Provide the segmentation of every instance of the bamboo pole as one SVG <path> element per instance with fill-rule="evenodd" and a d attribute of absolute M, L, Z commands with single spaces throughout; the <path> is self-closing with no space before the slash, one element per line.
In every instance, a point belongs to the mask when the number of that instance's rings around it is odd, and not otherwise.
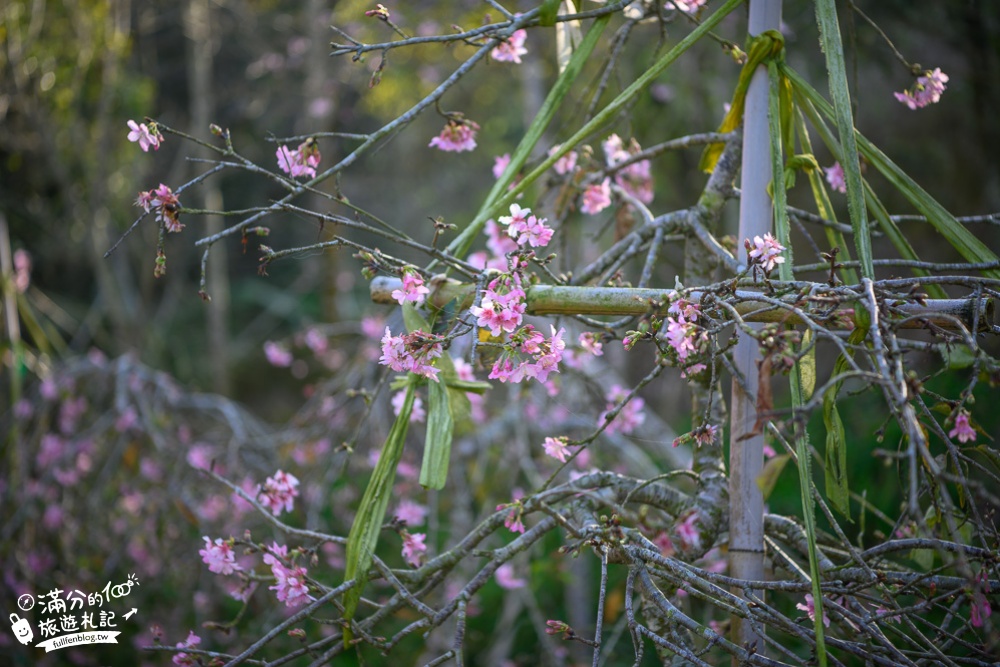
<path fill-rule="evenodd" d="M 750 337 L 742 335 L 733 353 L 733 364 L 744 377 L 745 385 L 733 378 L 730 412 L 730 483 L 729 564 L 731 577 L 747 580 L 764 580 L 763 497 L 757 482 L 763 466 L 764 433 L 753 434 L 757 419 L 755 401 L 758 386 L 757 345 Z M 751 79 L 745 102 L 741 182 L 741 191 L 738 239 L 752 238 L 772 230 L 772 202 L 767 190 L 772 177 L 768 115 L 768 83 L 766 67 L 760 65 Z M 781 0 L 750 0 L 748 33 L 753 36 L 780 26 Z M 739 646 L 755 646 L 758 652 L 763 652 L 763 637 L 739 617 L 733 614 L 731 621 L 731 640 Z M 739 260 L 747 263 L 746 250 L 741 246 Z M 733 590 L 738 596 L 745 593 L 741 590 Z M 762 596 L 764 591 L 753 591 L 755 595 Z"/>
<path fill-rule="evenodd" d="M 535 285 L 526 289 L 526 312 L 530 315 L 551 315 L 555 314 L 601 316 L 644 315 L 660 305 L 665 306 L 678 292 L 670 289 Z M 991 331 L 995 320 L 995 306 L 993 298 L 927 299 L 921 304 L 908 302 L 898 304 L 899 318 L 910 318 L 900 324 L 901 328 L 922 329 L 931 324 L 946 330 L 956 330 L 959 322 L 969 331 L 977 322 L 979 331 Z M 763 292 L 751 290 L 736 290 L 732 296 L 720 300 L 731 303 L 734 310 L 750 323 L 779 322 L 792 325 L 804 324 L 802 317 L 787 309 L 794 306 L 808 316 L 821 317 L 824 328 L 851 328 L 853 310 L 848 307 L 839 308 L 831 315 L 828 302 L 824 300 L 807 301 L 799 305 L 797 295 L 774 298 L 786 307 L 763 301 Z M 450 280 L 442 280 L 430 283 L 432 291 L 427 300 L 433 307 L 442 308 L 454 300 L 459 309 L 467 308 L 473 303 L 474 285 Z M 402 288 L 402 281 L 396 277 L 378 276 L 369 284 L 372 302 L 384 304 L 396 303 L 391 292 Z M 706 293 L 697 290 L 687 293 L 688 300 L 699 302 Z M 707 311 L 708 315 L 725 317 L 724 313 Z"/>

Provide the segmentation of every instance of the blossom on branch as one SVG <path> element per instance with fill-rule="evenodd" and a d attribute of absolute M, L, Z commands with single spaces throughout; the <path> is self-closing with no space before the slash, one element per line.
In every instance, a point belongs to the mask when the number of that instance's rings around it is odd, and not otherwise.
<path fill-rule="evenodd" d="M 536 216 L 532 214 L 530 209 L 521 207 L 517 204 L 511 204 L 510 209 L 511 215 L 499 217 L 499 223 L 507 225 L 507 234 L 520 246 L 527 244 L 533 247 L 544 247 L 550 242 L 554 233 L 553 229 L 546 226 L 547 219 L 543 218 L 539 220 Z"/>
<path fill-rule="evenodd" d="M 380 364 L 389 366 L 393 370 L 399 372 L 411 372 L 438 381 L 439 369 L 430 364 L 433 359 L 440 356 L 443 350 L 441 337 L 433 334 L 428 334 L 418 330 L 408 334 L 393 337 L 390 330 L 387 326 L 382 341 L 382 355 L 379 360 Z"/>
<path fill-rule="evenodd" d="M 912 88 L 901 92 L 894 93 L 895 98 L 912 110 L 924 107 L 939 101 L 942 94 L 946 88 L 945 84 L 949 81 L 949 77 L 936 67 L 933 71 L 927 69 L 924 76 L 919 77 Z"/>
<path fill-rule="evenodd" d="M 553 169 L 560 175 L 564 175 L 572 173 L 576 168 L 577 160 L 578 156 L 576 151 L 570 151 L 554 162 Z M 551 148 L 548 153 L 549 156 L 553 155 L 560 149 L 561 145 L 556 145 Z"/>
<path fill-rule="evenodd" d="M 779 255 L 786 249 L 769 233 L 766 233 L 763 237 L 755 235 L 752 247 L 749 239 L 744 240 L 744 244 L 748 252 L 749 257 L 752 263 L 761 267 L 765 274 L 769 274 L 777 265 L 785 262 L 785 258 Z"/>
<path fill-rule="evenodd" d="M 139 143 L 141 149 L 146 153 L 151 146 L 154 150 L 158 150 L 162 141 L 162 136 L 156 127 L 155 122 L 150 128 L 145 124 L 137 124 L 132 120 L 128 120 L 127 125 L 131 129 L 127 137 L 130 142 Z"/>
<path fill-rule="evenodd" d="M 198 552 L 205 564 L 207 564 L 211 572 L 226 575 L 231 574 L 242 569 L 235 561 L 235 553 L 232 544 L 217 537 L 213 545 L 209 537 L 203 536 L 205 543 L 205 547 Z"/>
<path fill-rule="evenodd" d="M 294 178 L 304 176 L 313 179 L 316 175 L 316 170 L 321 160 L 321 156 L 316 140 L 309 138 L 294 150 L 290 150 L 284 145 L 279 146 L 276 152 L 279 168 Z"/>
<path fill-rule="evenodd" d="M 425 286 L 424 281 L 417 271 L 411 267 L 403 268 L 402 279 L 402 289 L 393 290 L 390 296 L 394 299 L 401 305 L 408 301 L 412 302 L 416 305 L 420 305 L 424 303 L 426 295 L 430 293 L 430 289 Z"/>
<path fill-rule="evenodd" d="M 274 590 L 279 601 L 284 602 L 287 607 L 294 607 L 314 599 L 309 593 L 306 582 L 307 570 L 302 566 L 286 567 L 276 560 L 271 566 L 277 583 L 273 586 L 269 586 L 269 590 Z"/>
<path fill-rule="evenodd" d="M 476 123 L 468 120 L 449 120 L 439 135 L 433 138 L 428 146 L 447 152 L 456 152 L 471 151 L 475 149 L 477 145 L 475 140 L 476 134 L 481 127 Z"/>
<path fill-rule="evenodd" d="M 276 516 L 280 515 L 284 511 L 292 511 L 294 500 L 298 495 L 299 480 L 294 476 L 279 469 L 273 477 L 268 477 L 258 495 L 258 501 Z"/>
<path fill-rule="evenodd" d="M 426 552 L 427 548 L 425 544 L 426 534 L 422 533 L 411 534 L 407 531 L 403 530 L 401 534 L 403 541 L 402 554 L 406 562 L 413 567 L 419 567 L 421 563 L 422 554 Z"/>
<path fill-rule="evenodd" d="M 963 443 L 971 442 L 975 440 L 977 436 L 975 429 L 971 426 L 969 414 L 965 410 L 961 410 L 955 419 L 955 425 L 953 429 L 949 431 L 948 436 L 951 438 L 956 438 Z"/>
<path fill-rule="evenodd" d="M 144 209 L 147 213 L 152 209 L 156 209 L 156 219 L 163 224 L 168 232 L 180 232 L 185 227 L 179 220 L 180 204 L 179 200 L 169 187 L 161 183 L 158 187 L 152 190 L 139 193 L 134 205 Z"/>
<path fill-rule="evenodd" d="M 565 437 L 556 438 L 550 437 L 546 437 L 543 443 L 546 455 L 554 458 L 563 463 L 565 463 L 570 452 L 567 446 Z"/>
<path fill-rule="evenodd" d="M 523 47 L 527 36 L 527 31 L 524 29 L 518 29 L 512 33 L 510 37 L 504 40 L 496 47 L 490 53 L 491 58 L 496 61 L 511 62 L 521 64 L 521 56 L 525 55 L 529 52 Z"/>
<path fill-rule="evenodd" d="M 509 563 L 505 563 L 496 569 L 495 575 L 496 581 L 500 587 L 508 590 L 512 590 L 524 587 L 528 581 L 516 577 L 514 573 L 514 567 Z"/>
<path fill-rule="evenodd" d="M 622 406 L 613 421 L 608 424 L 605 432 L 612 433 L 617 432 L 627 436 L 645 421 L 644 409 L 645 405 L 644 399 L 638 396 L 633 396 L 630 401 Z M 607 404 L 606 410 L 602 412 L 597 421 L 598 426 L 604 424 L 617 406 L 629 396 L 630 392 L 622 386 L 616 384 L 611 387 L 606 396 Z"/>
<path fill-rule="evenodd" d="M 805 604 L 799 603 L 795 607 L 800 610 L 806 611 L 811 620 L 815 621 L 815 610 L 814 599 L 811 594 L 805 594 Z M 830 620 L 827 614 L 824 611 L 823 618 L 823 622 L 824 626 L 829 627 L 830 625 Z"/>
<path fill-rule="evenodd" d="M 606 178 L 601 183 L 589 185 L 582 195 L 581 211 L 586 214 L 591 215 L 596 215 L 606 208 L 611 205 L 611 200 L 610 179 Z"/>

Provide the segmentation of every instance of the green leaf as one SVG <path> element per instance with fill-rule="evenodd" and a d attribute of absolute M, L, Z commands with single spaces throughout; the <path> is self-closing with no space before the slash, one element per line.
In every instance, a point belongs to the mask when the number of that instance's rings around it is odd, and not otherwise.
<path fill-rule="evenodd" d="M 428 382 L 429 396 L 429 403 L 424 452 L 419 482 L 423 487 L 438 490 L 444 488 L 447 476 L 455 423 L 453 419 L 452 405 L 447 387 L 442 382 Z"/>
<path fill-rule="evenodd" d="M 346 549 L 345 581 L 355 579 L 356 583 L 344 596 L 344 620 L 350 621 L 355 613 L 368 577 L 368 572 L 378 541 L 380 531 L 392 490 L 398 464 L 401 458 L 415 398 L 414 386 L 410 384 L 407 389 L 403 404 L 391 428 L 361 502 L 349 534 Z M 352 634 L 349 628 L 345 628 L 344 635 L 345 644 L 351 642 Z"/>
<path fill-rule="evenodd" d="M 556 53 L 558 69 L 560 74 L 565 70 L 569 63 L 576 47 L 582 40 L 581 24 L 579 20 L 559 22 L 556 26 Z M 570 14 L 576 13 L 575 3 L 571 0 L 563 0 L 563 8 L 565 13 Z"/>
<path fill-rule="evenodd" d="M 947 366 L 949 370 L 959 370 L 970 367 L 975 363 L 976 355 L 969 346 L 960 344 L 945 344 L 943 343 L 936 346 L 944 362 Z"/>
<path fill-rule="evenodd" d="M 406 302 L 401 306 L 405 326 L 409 333 L 419 330 L 430 334 L 433 326 L 424 318 L 415 305 L 411 302 Z"/>
<path fill-rule="evenodd" d="M 784 167 L 782 132 L 781 89 L 782 83 L 776 60 L 768 60 L 767 67 L 769 86 L 769 109 L 768 114 L 772 177 L 772 188 L 775 235 L 778 241 L 785 249 L 785 261 L 778 265 L 780 281 L 793 281 L 792 266 L 794 262 L 790 236 L 790 229 L 787 211 L 786 183 L 783 177 Z"/>
<path fill-rule="evenodd" d="M 783 455 L 775 456 L 765 462 L 761 473 L 756 480 L 759 488 L 761 489 L 764 500 L 767 500 L 773 491 L 780 476 L 786 465 L 791 458 L 787 453 Z"/>
<path fill-rule="evenodd" d="M 543 2 L 539 9 L 539 25 L 546 27 L 550 27 L 555 25 L 558 14 L 558 9 L 560 4 L 560 0 L 543 0 Z"/>
<path fill-rule="evenodd" d="M 849 215 L 863 276 L 874 280 L 874 270 L 869 223 L 867 218 L 858 151 L 858 143 L 855 133 L 844 55 L 836 9 L 835 0 L 816 0 L 816 11 L 822 51 L 825 55 L 828 73 L 829 87 L 842 148 L 841 155 L 847 189 Z M 821 619 L 821 612 L 817 609 L 816 617 Z"/>
<path fill-rule="evenodd" d="M 826 493 L 833 507 L 844 516 L 850 518 L 849 488 L 847 477 L 847 448 L 844 427 L 836 405 L 836 397 L 835 387 L 831 387 L 824 396 L 823 405 L 823 414 L 826 431 L 825 466 Z"/>
<path fill-rule="evenodd" d="M 800 359 L 798 367 L 801 381 L 802 392 L 804 400 L 808 401 L 812 396 L 815 390 L 816 378 L 816 350 L 815 346 L 810 347 L 813 337 L 813 330 L 807 328 L 804 333 L 801 348 L 810 350 Z"/>

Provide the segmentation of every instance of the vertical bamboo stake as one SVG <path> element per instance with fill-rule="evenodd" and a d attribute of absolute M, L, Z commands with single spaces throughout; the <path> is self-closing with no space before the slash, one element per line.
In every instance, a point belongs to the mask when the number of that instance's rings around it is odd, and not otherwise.
<path fill-rule="evenodd" d="M 738 579 L 759 580 L 764 578 L 763 555 L 763 498 L 757 483 L 763 464 L 763 433 L 748 437 L 756 421 L 755 400 L 758 386 L 757 347 L 755 342 L 743 335 L 733 354 L 734 364 L 746 379 L 746 393 L 735 378 L 732 384 L 731 411 L 729 562 L 731 575 Z M 761 65 L 754 74 L 747 93 L 745 106 L 741 180 L 742 189 L 738 241 L 772 231 L 772 204 L 767 188 L 772 178 L 768 122 L 768 81 L 766 67 Z M 751 36 L 779 27 L 781 18 L 781 0 L 751 0 L 748 31 Z M 763 650 L 763 640 L 749 625 L 734 615 L 732 622 L 731 639 L 738 645 L 756 644 L 759 652 Z M 746 250 L 739 247 L 741 262 L 747 263 Z"/>

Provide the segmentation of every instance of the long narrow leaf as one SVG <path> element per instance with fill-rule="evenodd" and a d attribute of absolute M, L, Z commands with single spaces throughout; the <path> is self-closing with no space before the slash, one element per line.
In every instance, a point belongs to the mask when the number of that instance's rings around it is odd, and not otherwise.
<path fill-rule="evenodd" d="M 767 65 L 769 83 L 768 114 L 772 175 L 772 186 L 775 235 L 779 243 L 785 247 L 785 262 L 778 265 L 780 281 L 790 281 L 794 279 L 792 274 L 793 254 L 790 238 L 790 229 L 787 212 L 787 197 L 784 176 L 783 137 L 781 118 L 781 78 L 775 60 L 770 60 Z"/>
<path fill-rule="evenodd" d="M 443 489 L 446 482 L 454 430 L 452 407 L 447 388 L 442 382 L 428 382 L 429 400 L 425 446 L 419 480 L 422 487 L 438 490 Z"/>
<path fill-rule="evenodd" d="M 344 619 L 349 622 L 355 613 L 367 580 L 368 573 L 392 490 L 398 464 L 401 458 L 415 398 L 414 386 L 410 384 L 407 388 L 403 404 L 391 428 L 361 502 L 348 537 L 346 549 L 345 581 L 356 579 L 356 584 L 344 596 Z M 345 628 L 344 634 L 345 642 L 350 642 L 352 637 L 349 628 Z"/>
<path fill-rule="evenodd" d="M 844 55 L 836 9 L 835 0 L 816 0 L 817 20 L 820 32 L 821 46 L 826 58 L 830 93 L 833 100 L 836 121 L 842 146 L 842 161 L 847 189 L 849 215 L 863 276 L 874 280 L 874 268 L 872 255 L 870 231 L 865 206 L 857 141 L 855 133 Z"/>

